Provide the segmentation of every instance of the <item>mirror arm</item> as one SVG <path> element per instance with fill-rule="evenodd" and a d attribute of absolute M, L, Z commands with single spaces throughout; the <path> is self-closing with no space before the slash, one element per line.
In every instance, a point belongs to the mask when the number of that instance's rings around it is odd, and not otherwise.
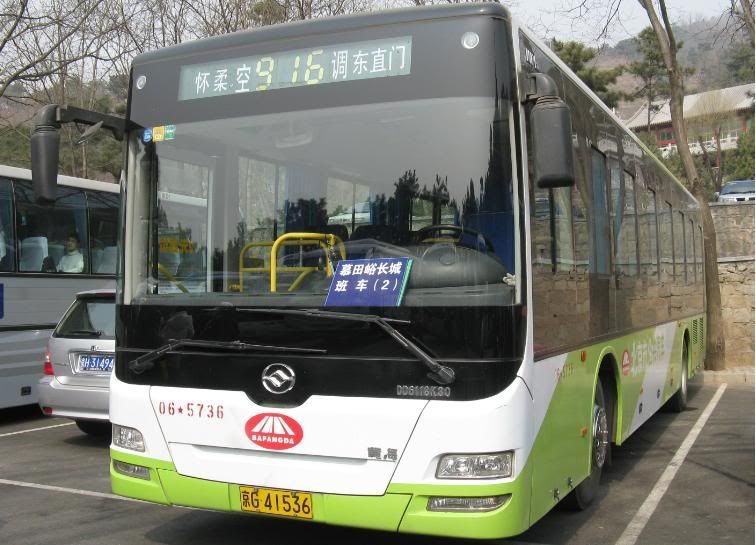
<path fill-rule="evenodd" d="M 525 73 L 521 72 L 520 83 L 520 87 L 521 101 L 526 104 L 531 103 L 537 103 L 541 99 L 551 98 L 552 99 L 559 99 L 557 86 L 554 80 L 547 75 L 539 72 L 529 73 Z"/>
<path fill-rule="evenodd" d="M 126 119 L 120 117 L 91 111 L 71 106 L 64 105 L 62 106 L 53 104 L 45 106 L 39 110 L 35 117 L 35 129 L 43 127 L 57 130 L 60 129 L 62 124 L 74 122 L 89 125 L 94 125 L 102 121 L 102 128 L 109 130 L 117 141 L 123 141 L 127 127 Z"/>

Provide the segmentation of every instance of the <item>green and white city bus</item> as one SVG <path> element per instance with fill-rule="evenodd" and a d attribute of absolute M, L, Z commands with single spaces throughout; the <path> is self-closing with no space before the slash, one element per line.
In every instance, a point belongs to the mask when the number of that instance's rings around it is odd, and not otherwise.
<path fill-rule="evenodd" d="M 111 476 L 114 493 L 152 502 L 402 532 L 492 539 L 522 533 L 564 498 L 582 509 L 593 499 L 612 445 L 619 445 L 664 404 L 685 407 L 688 381 L 704 361 L 703 235 L 697 202 L 562 62 L 497 4 L 469 4 L 359 15 L 283 25 L 187 43 L 138 56 L 133 63 L 127 121 L 106 118 L 104 126 L 127 140 L 122 270 L 118 291 L 117 362 L 111 385 Z M 48 192 L 61 109 L 41 112 L 35 136 L 40 199 Z"/>

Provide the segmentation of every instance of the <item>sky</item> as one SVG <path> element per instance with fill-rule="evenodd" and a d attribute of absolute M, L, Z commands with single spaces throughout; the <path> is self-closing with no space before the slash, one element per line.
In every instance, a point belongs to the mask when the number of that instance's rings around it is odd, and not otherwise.
<path fill-rule="evenodd" d="M 577 11 L 571 14 L 566 11 L 571 7 L 580 4 L 581 0 L 500 0 L 518 17 L 541 37 L 554 37 L 579 41 L 596 46 L 598 35 L 608 12 L 615 4 L 620 3 L 620 22 L 609 29 L 608 38 L 597 43 L 612 45 L 621 40 L 635 36 L 644 28 L 650 25 L 647 15 L 637 0 L 583 0 L 582 3 L 591 7 L 590 14 L 579 18 Z M 700 19 L 720 16 L 729 6 L 729 0 L 667 0 L 667 8 L 672 22 L 687 22 Z"/>

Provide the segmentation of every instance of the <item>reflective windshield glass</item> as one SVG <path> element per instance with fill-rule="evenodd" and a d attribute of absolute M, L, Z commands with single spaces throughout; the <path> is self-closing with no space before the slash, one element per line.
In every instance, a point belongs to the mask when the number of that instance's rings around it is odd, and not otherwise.
<path fill-rule="evenodd" d="M 207 293 L 244 296 L 250 305 L 323 306 L 339 261 L 405 257 L 413 261 L 403 305 L 450 305 L 455 297 L 462 304 L 508 304 L 513 303 L 515 225 L 512 204 L 512 172 L 509 143 L 510 127 L 491 98 L 464 97 L 405 101 L 177 124 L 170 140 L 145 143 L 144 131 L 132 134 L 131 146 L 138 183 L 148 188 L 151 224 L 147 235 L 150 252 L 133 252 L 135 295 L 180 295 L 189 299 Z"/>
<path fill-rule="evenodd" d="M 729 194 L 750 193 L 754 192 L 754 180 L 745 180 L 741 181 L 730 182 L 725 185 L 721 193 L 722 194 Z"/>

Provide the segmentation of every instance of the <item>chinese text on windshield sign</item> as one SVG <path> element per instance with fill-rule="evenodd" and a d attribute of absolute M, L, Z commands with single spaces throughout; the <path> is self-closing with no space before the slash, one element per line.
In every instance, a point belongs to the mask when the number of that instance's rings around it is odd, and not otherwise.
<path fill-rule="evenodd" d="M 182 66 L 180 71 L 178 101 L 189 100 L 294 87 L 405 75 L 410 74 L 412 37 L 407 36 L 395 38 L 339 44 L 311 49 L 290 50 L 261 55 L 242 57 L 208 63 Z"/>

